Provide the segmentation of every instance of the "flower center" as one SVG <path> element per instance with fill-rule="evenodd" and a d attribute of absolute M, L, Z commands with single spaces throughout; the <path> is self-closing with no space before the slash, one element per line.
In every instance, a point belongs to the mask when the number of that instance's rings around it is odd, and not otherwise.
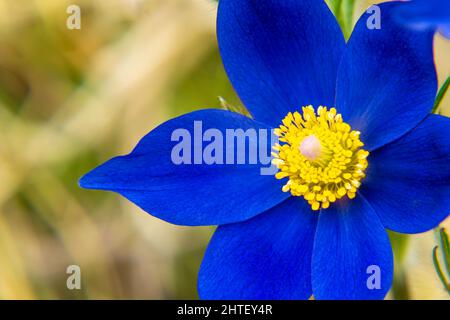
<path fill-rule="evenodd" d="M 280 127 L 275 130 L 275 134 L 279 137 L 280 143 L 273 146 L 273 164 L 277 166 L 280 171 L 274 176 L 278 179 L 288 178 L 287 183 L 282 187 L 283 192 L 290 192 L 294 196 L 303 196 L 315 211 L 321 208 L 325 209 L 329 207 L 331 203 L 346 196 L 351 199 L 355 198 L 357 190 L 361 186 L 361 181 L 365 176 L 364 172 L 368 165 L 367 159 L 369 152 L 360 148 L 364 145 L 360 140 L 360 132 L 351 130 L 351 126 L 344 122 L 341 114 L 337 114 L 335 108 L 328 109 L 322 106 L 317 109 L 317 114 L 312 106 L 302 107 L 303 115 L 298 112 L 290 113 L 284 118 Z"/>

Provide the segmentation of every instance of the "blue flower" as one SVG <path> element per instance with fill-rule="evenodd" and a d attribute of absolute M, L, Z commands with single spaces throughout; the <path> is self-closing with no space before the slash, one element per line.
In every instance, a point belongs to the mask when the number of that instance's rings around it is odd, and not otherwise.
<path fill-rule="evenodd" d="M 226 71 L 242 101 L 252 114 L 253 119 L 224 110 L 210 109 L 190 113 L 164 123 L 145 136 L 130 154 L 113 158 L 84 176 L 79 183 L 83 187 L 117 192 L 154 216 L 174 224 L 191 226 L 219 225 L 208 247 L 199 273 L 198 284 L 199 296 L 204 299 L 307 299 L 313 294 L 316 299 L 383 299 L 391 286 L 393 273 L 393 255 L 386 229 L 404 233 L 420 233 L 436 227 L 450 212 L 450 119 L 437 115 L 430 115 L 437 88 L 432 46 L 433 30 L 412 31 L 392 18 L 393 3 L 381 4 L 382 29 L 370 30 L 367 25 L 368 14 L 362 15 L 347 45 L 336 20 L 324 2 L 315 0 L 220 0 L 217 27 L 219 46 Z M 227 129 L 273 129 L 280 137 L 280 144 L 274 145 L 274 163 L 280 171 L 275 175 L 261 175 L 261 162 L 229 165 L 217 163 L 208 165 L 188 153 L 184 164 L 173 163 L 172 152 L 181 141 L 173 133 L 180 128 L 183 134 L 196 136 L 199 122 L 203 131 L 210 129 L 225 135 Z M 248 138 L 248 145 L 256 146 L 264 140 Z M 194 149 L 203 146 L 201 141 L 194 142 Z"/>
<path fill-rule="evenodd" d="M 445 37 L 450 39 L 450 0 L 413 0 L 398 6 L 394 12 L 394 14 L 400 22 L 404 23 L 415 29 L 428 29 L 438 31 Z"/>

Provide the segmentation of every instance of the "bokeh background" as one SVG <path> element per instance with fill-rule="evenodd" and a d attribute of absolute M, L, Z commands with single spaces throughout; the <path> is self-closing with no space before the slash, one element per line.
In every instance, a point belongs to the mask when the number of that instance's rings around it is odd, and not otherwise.
<path fill-rule="evenodd" d="M 115 194 L 79 189 L 77 179 L 87 171 L 115 155 L 128 153 L 142 136 L 159 124 L 175 116 L 203 107 L 220 107 L 218 96 L 223 96 L 229 103 L 238 105 L 239 101 L 225 75 L 218 52 L 215 34 L 216 3 L 211 0 L 0 0 L 0 299 L 196 299 L 196 277 L 203 253 L 213 229 L 179 227 L 157 220 Z M 432 265 L 431 253 L 436 241 L 432 232 L 408 238 L 408 247 L 403 250 L 402 289 L 390 294 L 388 298 L 448 299 Z M 450 75 L 450 42 L 436 37 L 436 59 L 440 82 Z M 73 264 L 81 266 L 82 290 L 68 290 L 66 286 L 66 267 Z M 82 30 L 66 29 L 66 7 L 74 3 L 81 7 Z M 357 0 L 357 17 L 372 1 Z M 442 104 L 442 113 L 450 116 L 450 94 Z"/>

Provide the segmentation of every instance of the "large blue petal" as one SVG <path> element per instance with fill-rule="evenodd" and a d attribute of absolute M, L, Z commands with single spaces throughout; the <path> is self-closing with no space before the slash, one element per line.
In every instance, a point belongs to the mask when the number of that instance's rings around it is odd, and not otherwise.
<path fill-rule="evenodd" d="M 430 30 L 436 30 L 442 28 L 450 28 L 450 1 L 446 0 L 414 0 L 399 4 L 394 11 L 395 18 L 402 23 L 411 27 L 417 30 L 429 29 Z"/>
<path fill-rule="evenodd" d="M 367 25 L 369 20 L 370 27 L 373 13 L 366 13 L 360 18 L 350 39 L 338 72 L 336 107 L 353 129 L 361 131 L 361 138 L 369 151 L 388 143 L 400 137 L 412 129 L 426 117 L 433 107 L 437 86 L 437 80 L 433 58 L 433 31 L 414 31 L 392 19 L 391 10 L 397 3 L 380 4 L 381 16 L 381 29 L 369 29 Z"/>
<path fill-rule="evenodd" d="M 362 196 L 358 195 L 355 199 L 332 206 L 328 209 L 321 211 L 314 243 L 312 267 L 312 281 L 314 298 L 324 300 L 339 300 L 356 299 L 360 300 L 383 299 L 391 286 L 393 274 L 393 258 L 392 251 L 387 233 L 373 209 Z M 379 287 L 372 287 L 377 284 L 376 279 L 379 275 Z"/>
<path fill-rule="evenodd" d="M 206 252 L 199 274 L 198 287 L 201 299 L 249 299 L 253 300 L 290 299 L 308 299 L 311 295 L 311 261 L 313 242 L 317 221 L 317 213 L 312 212 L 308 204 L 302 199 L 293 197 L 263 214 L 248 221 L 219 227 L 213 237 Z"/>
<path fill-rule="evenodd" d="M 185 129 L 192 139 L 202 136 L 194 134 L 194 121 L 201 121 L 203 134 L 209 129 L 214 129 L 225 136 L 226 129 L 258 129 L 271 130 L 264 125 L 238 114 L 221 110 L 202 110 L 185 115 L 162 124 L 142 139 L 131 154 L 114 158 L 90 172 L 80 180 L 80 185 L 85 188 L 107 190 L 118 192 L 152 215 L 175 224 L 186 225 L 215 225 L 246 220 L 278 204 L 289 196 L 281 191 L 282 183 L 270 175 L 262 175 L 260 171 L 261 164 L 250 164 L 249 145 L 255 150 L 260 145 L 262 150 L 269 154 L 270 141 L 252 138 L 247 139 L 246 158 L 245 164 L 173 164 L 171 155 L 172 150 L 179 140 L 171 141 L 172 133 L 177 129 Z M 237 142 L 224 151 L 224 156 L 234 153 L 235 163 L 237 163 Z M 192 149 L 200 149 L 192 141 Z M 191 151 L 191 163 L 196 160 Z M 220 145 L 225 145 L 225 137 Z M 262 141 L 267 144 L 265 149 Z M 203 143 L 204 149 L 208 143 Z M 268 134 L 270 140 L 270 130 Z"/>
<path fill-rule="evenodd" d="M 324 1 L 312 0 L 219 0 L 217 30 L 219 45 L 224 65 L 230 79 L 241 99 L 256 120 L 278 126 L 289 111 L 294 111 L 305 105 L 333 105 L 334 101 L 337 70 L 345 44 L 339 25 Z"/>
<path fill-rule="evenodd" d="M 367 172 L 367 177 L 363 182 L 361 192 L 371 204 L 379 216 L 384 226 L 397 232 L 406 233 L 417 233 L 426 231 L 435 227 L 450 214 L 450 119 L 436 115 L 431 115 L 426 120 L 410 133 L 398 140 L 372 153 L 369 158 L 369 166 Z"/>

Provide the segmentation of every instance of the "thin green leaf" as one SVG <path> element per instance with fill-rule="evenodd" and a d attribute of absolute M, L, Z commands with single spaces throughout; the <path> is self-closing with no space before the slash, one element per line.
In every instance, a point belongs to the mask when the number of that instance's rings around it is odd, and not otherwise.
<path fill-rule="evenodd" d="M 444 287 L 448 292 L 450 295 L 450 285 L 445 277 L 439 262 L 438 251 L 438 246 L 435 246 L 433 250 L 433 263 L 440 280 L 444 286 Z"/>
<path fill-rule="evenodd" d="M 445 268 L 449 277 L 450 277 L 450 248 L 448 236 L 446 232 L 445 228 L 441 228 L 439 231 L 442 255 L 443 255 Z"/>
<path fill-rule="evenodd" d="M 437 95 L 432 111 L 432 113 L 434 113 L 438 114 L 440 105 L 447 91 L 450 86 L 450 77 L 448 77 L 440 89 Z"/>

